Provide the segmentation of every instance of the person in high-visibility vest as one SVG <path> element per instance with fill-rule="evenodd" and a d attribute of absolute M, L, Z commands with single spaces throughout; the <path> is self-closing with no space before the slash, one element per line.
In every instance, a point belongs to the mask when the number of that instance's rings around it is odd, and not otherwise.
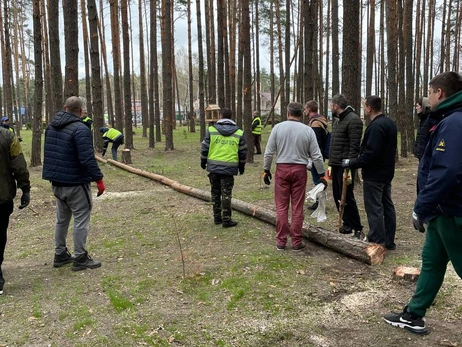
<path fill-rule="evenodd" d="M 81 119 L 85 125 L 86 125 L 91 129 L 89 130 L 93 130 L 93 121 L 87 114 L 87 110 L 84 108 L 82 111 L 81 115 Z"/>
<path fill-rule="evenodd" d="M 9 122 L 10 122 L 8 117 L 2 117 L 1 120 L 1 126 L 6 129 L 13 133 L 13 134 L 15 133 L 13 125 L 12 127 Z M 21 142 L 22 142 L 22 138 L 18 136 L 18 140 Z"/>
<path fill-rule="evenodd" d="M 103 156 L 105 155 L 109 142 L 112 142 L 113 144 L 111 149 L 112 155 L 113 160 L 117 161 L 117 151 L 118 147 L 124 143 L 124 136 L 121 132 L 114 128 L 101 127 L 99 130 L 103 137 L 104 143 L 102 155 Z"/>
<path fill-rule="evenodd" d="M 257 155 L 262 154 L 261 149 L 261 144 L 260 146 L 261 141 L 262 125 L 261 119 L 259 113 L 256 111 L 254 111 L 253 114 L 252 128 L 252 132 L 254 143 L 254 145 L 256 149 L 256 153 Z"/>
<path fill-rule="evenodd" d="M 221 118 L 214 125 L 210 126 L 202 143 L 201 150 L 201 167 L 211 173 L 208 175 L 211 185 L 211 193 L 213 205 L 214 224 L 222 224 L 223 228 L 235 227 L 238 223 L 231 219 L 231 207 L 232 191 L 234 184 L 234 176 L 238 174 L 242 175 L 244 173 L 247 154 L 247 148 L 242 131 L 231 118 L 232 114 L 231 110 L 225 108 L 220 110 Z"/>

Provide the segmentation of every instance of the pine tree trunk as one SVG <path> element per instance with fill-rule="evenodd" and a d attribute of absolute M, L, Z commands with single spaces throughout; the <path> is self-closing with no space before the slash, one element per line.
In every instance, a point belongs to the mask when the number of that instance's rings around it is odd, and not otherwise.
<path fill-rule="evenodd" d="M 358 75 L 361 71 L 358 71 L 358 61 L 361 58 L 358 50 L 359 44 L 359 28 L 360 6 L 360 0 L 350 0 L 348 6 L 344 6 L 343 22 L 349 24 L 343 27 L 343 43 L 342 66 L 342 94 L 344 94 L 350 105 L 359 113 L 360 103 L 361 99 Z"/>
<path fill-rule="evenodd" d="M 149 110 L 149 147 L 154 149 L 155 145 L 155 111 L 154 88 L 154 83 L 155 75 L 157 75 L 157 69 L 153 69 L 156 64 L 157 56 L 157 47 L 156 42 L 157 38 L 156 21 L 156 15 L 151 15 L 150 18 L 150 55 L 149 72 L 148 76 L 149 80 L 149 90 L 148 94 Z M 157 0 L 150 0 L 150 10 L 151 14 L 157 14 Z"/>
<path fill-rule="evenodd" d="M 9 25 L 9 8 L 8 1 L 4 0 L 3 5 L 4 5 L 3 10 L 3 40 L 1 40 L 5 43 L 1 46 L 4 48 L 4 54 L 2 55 L 3 67 L 3 80 L 4 102 L 4 115 L 13 121 L 13 113 L 12 78 L 12 66 L 11 53 Z"/>
<path fill-rule="evenodd" d="M 50 67 L 49 49 L 48 34 L 47 26 L 46 24 L 48 20 L 45 7 L 45 3 L 43 0 L 41 3 L 41 7 L 42 19 L 41 17 L 42 31 L 43 39 L 42 39 L 44 71 L 45 100 L 45 113 L 46 123 L 49 124 L 53 116 L 52 97 L 52 87 Z"/>
<path fill-rule="evenodd" d="M 83 47 L 83 51 L 85 70 L 85 85 L 86 105 L 87 114 L 90 118 L 94 118 L 93 114 L 92 103 L 92 92 L 91 88 L 90 67 L 89 54 L 88 35 L 87 20 L 85 0 L 81 0 L 80 6 L 81 4 L 82 24 Z"/>
<path fill-rule="evenodd" d="M 366 96 L 371 95 L 373 76 L 373 63 L 375 51 L 375 0 L 370 0 L 368 9 L 369 17 L 369 25 L 367 35 L 367 48 L 366 69 Z"/>
<path fill-rule="evenodd" d="M 43 91 L 42 62 L 42 44 L 41 23 L 40 0 L 33 0 L 33 24 L 34 46 L 35 74 L 35 95 L 34 114 L 32 124 L 32 140 L 31 163 L 31 167 L 39 166 L 42 164 L 41 159 L 42 120 L 41 122 L 42 112 L 42 95 Z"/>
<path fill-rule="evenodd" d="M 404 34 L 405 40 L 404 44 L 405 46 L 406 72 L 405 76 L 406 80 L 406 98 L 404 115 L 405 123 L 405 128 L 407 135 L 407 139 L 406 158 L 407 156 L 407 152 L 413 152 L 415 140 L 414 133 L 413 117 L 414 99 L 414 82 L 413 65 L 412 42 L 413 31 L 412 29 L 413 5 L 413 0 L 405 0 L 404 15 Z"/>
<path fill-rule="evenodd" d="M 145 59 L 144 38 L 143 16 L 142 11 L 142 0 L 139 0 L 138 4 L 139 22 L 139 30 L 140 62 L 140 85 L 141 101 L 142 123 L 142 137 L 147 137 L 148 119 L 148 96 L 147 92 L 146 71 Z"/>
<path fill-rule="evenodd" d="M 60 52 L 60 40 L 59 17 L 59 0 L 48 0 L 48 12 L 49 16 L 48 20 L 50 49 L 50 60 L 54 62 L 51 65 L 51 78 L 53 95 L 52 93 L 53 112 L 57 112 L 62 109 L 64 104 L 63 97 L 63 87 Z"/>
<path fill-rule="evenodd" d="M 92 94 L 93 112 L 94 110 L 93 118 L 94 144 L 97 151 L 100 152 L 103 150 L 103 140 L 99 132 L 99 128 L 104 126 L 103 100 L 101 74 L 98 31 L 98 18 L 96 4 L 96 0 L 87 0 L 88 17 L 90 38 L 90 50 Z"/>
<path fill-rule="evenodd" d="M 131 78 L 130 74 L 131 70 L 130 65 L 130 40 L 128 24 L 128 0 L 121 0 L 122 29 L 123 37 L 123 52 L 124 68 L 123 73 L 124 95 L 125 129 L 125 136 L 124 140 L 126 149 L 133 149 L 133 136 L 132 121 L 131 98 Z"/>
<path fill-rule="evenodd" d="M 252 81 L 251 50 L 250 25 L 249 0 L 241 0 L 242 8 L 242 21 L 243 63 L 243 78 L 244 110 L 243 114 L 244 128 L 244 135 L 246 142 L 249 146 L 252 142 L 252 133 L 251 129 L 252 117 L 252 92 L 251 94 L 252 87 L 251 85 Z M 247 162 L 252 163 L 253 161 L 253 152 L 252 150 L 248 152 L 247 158 Z"/>
<path fill-rule="evenodd" d="M 205 127 L 206 126 L 205 121 L 205 102 L 204 95 L 205 91 L 204 82 L 204 64 L 203 49 L 202 34 L 201 9 L 200 11 L 201 5 L 201 0 L 196 0 L 196 9 L 197 23 L 198 43 L 199 65 L 199 108 L 200 130 L 200 141 L 204 140 L 206 130 Z"/>
<path fill-rule="evenodd" d="M 123 131 L 124 128 L 123 123 L 123 106 L 121 89 L 120 76 L 120 36 L 118 9 L 118 0 L 110 0 L 110 9 L 111 29 L 112 45 L 113 67 L 114 93 L 115 126 L 119 131 Z"/>
<path fill-rule="evenodd" d="M 78 19 L 77 0 L 62 0 L 64 28 L 65 44 L 65 74 L 64 91 L 63 95 L 65 99 L 69 98 L 71 96 L 79 96 L 78 79 L 78 56 L 79 48 L 77 43 L 78 41 Z"/>
<path fill-rule="evenodd" d="M 397 54 L 396 47 L 397 49 L 398 35 L 397 28 L 398 24 L 397 15 L 397 6 L 395 1 L 389 1 L 386 5 L 387 36 L 387 69 L 388 79 L 387 83 L 389 106 L 389 116 L 396 122 L 398 115 L 398 97 L 396 69 Z"/>
<path fill-rule="evenodd" d="M 340 88 L 339 79 L 340 78 L 339 67 L 340 56 L 339 49 L 339 24 L 338 11 L 339 7 L 338 0 L 332 0 L 332 95 L 336 95 L 340 92 Z"/>
<path fill-rule="evenodd" d="M 285 77 L 284 72 L 283 49 L 282 42 L 282 34 L 281 15 L 279 6 L 276 3 L 276 19 L 277 27 L 278 49 L 278 57 L 279 75 L 279 79 L 280 87 L 279 85 L 280 103 L 280 115 L 281 121 L 287 120 L 286 107 L 285 92 L 284 85 L 285 87 L 284 78 Z"/>
<path fill-rule="evenodd" d="M 171 30 L 172 24 L 171 14 L 172 6 L 171 0 L 162 0 L 162 15 L 161 32 L 162 54 L 162 71 L 163 93 L 163 114 L 165 137 L 165 150 L 169 151 L 174 149 L 173 138 L 173 117 L 172 113 L 174 101 L 173 100 L 173 79 L 171 67 L 172 58 L 172 51 L 171 47 L 172 43 L 172 34 Z"/>
<path fill-rule="evenodd" d="M 188 69 L 189 103 L 189 111 L 187 115 L 189 131 L 191 132 L 195 132 L 195 123 L 194 102 L 193 68 L 192 59 L 192 34 L 191 29 L 192 31 L 191 25 L 192 21 L 191 12 L 191 1 L 187 1 L 187 12 L 188 34 Z"/>

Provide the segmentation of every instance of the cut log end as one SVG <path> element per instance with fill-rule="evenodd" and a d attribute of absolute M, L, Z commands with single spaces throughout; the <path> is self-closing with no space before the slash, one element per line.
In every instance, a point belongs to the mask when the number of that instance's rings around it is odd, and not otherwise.
<path fill-rule="evenodd" d="M 371 244 L 367 246 L 365 250 L 367 254 L 370 258 L 371 265 L 377 265 L 382 263 L 386 252 L 386 248 L 384 246 L 377 244 Z"/>
<path fill-rule="evenodd" d="M 407 281 L 414 282 L 418 280 L 420 273 L 420 269 L 412 267 L 400 266 L 396 268 L 395 267 L 393 274 L 394 278 L 397 279 L 403 279 Z"/>
<path fill-rule="evenodd" d="M 123 149 L 122 154 L 122 162 L 125 164 L 132 164 L 131 156 L 131 152 L 130 149 Z"/>

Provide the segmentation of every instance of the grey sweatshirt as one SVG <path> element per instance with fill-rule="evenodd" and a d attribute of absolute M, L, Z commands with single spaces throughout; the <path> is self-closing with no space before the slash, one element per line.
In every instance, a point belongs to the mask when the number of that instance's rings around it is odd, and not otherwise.
<path fill-rule="evenodd" d="M 274 154 L 276 154 L 276 164 L 297 164 L 308 165 L 310 157 L 318 173 L 321 175 L 325 173 L 323 159 L 314 131 L 308 126 L 298 121 L 292 120 L 288 120 L 278 124 L 273 128 L 266 146 L 264 157 L 264 170 L 270 170 Z"/>

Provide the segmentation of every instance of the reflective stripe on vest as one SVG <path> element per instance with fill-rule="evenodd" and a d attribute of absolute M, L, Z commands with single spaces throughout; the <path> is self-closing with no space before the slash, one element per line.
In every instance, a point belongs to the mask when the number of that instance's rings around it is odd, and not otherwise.
<path fill-rule="evenodd" d="M 233 134 L 229 136 L 224 136 L 213 126 L 209 127 L 210 139 L 210 146 L 209 150 L 208 159 L 210 163 L 221 164 L 227 166 L 226 162 L 230 164 L 229 166 L 237 166 L 239 162 L 238 154 L 240 137 L 243 135 L 243 131 L 239 129 Z"/>
<path fill-rule="evenodd" d="M 116 138 L 122 134 L 121 132 L 113 128 L 110 128 L 108 131 L 103 134 L 103 137 L 106 137 L 112 141 L 116 139 Z"/>
<path fill-rule="evenodd" d="M 258 120 L 258 124 L 255 129 L 252 130 L 252 134 L 259 135 L 261 135 L 262 131 L 262 124 L 261 119 L 260 117 L 256 117 L 256 119 L 255 117 L 252 123 L 257 120 Z"/>

